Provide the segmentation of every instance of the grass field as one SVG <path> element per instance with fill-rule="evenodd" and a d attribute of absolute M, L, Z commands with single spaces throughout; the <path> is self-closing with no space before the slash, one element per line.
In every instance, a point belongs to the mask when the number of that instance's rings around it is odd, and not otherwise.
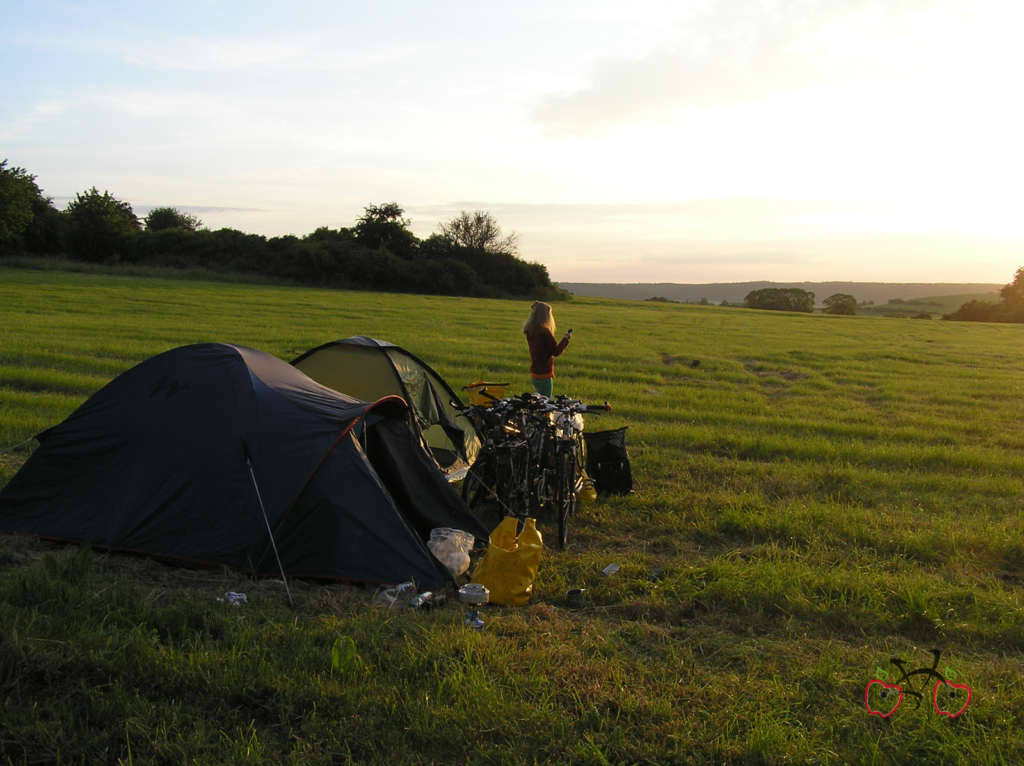
<path fill-rule="evenodd" d="M 455 603 L 427 612 L 381 610 L 362 588 L 296 583 L 292 610 L 278 582 L 170 568 L 150 561 L 0 535 L 0 763 L 249 763 L 276 764 L 381 763 L 779 764 L 902 763 L 1014 764 L 1024 762 L 1024 516 L 1023 326 L 791 314 L 659 303 L 578 298 L 555 308 L 560 328 L 575 327 L 574 343 L 559 361 L 555 391 L 612 403 L 614 411 L 587 428 L 627 426 L 636 493 L 598 501 L 572 523 L 569 550 L 546 552 L 529 607 L 485 609 L 483 630 L 468 630 Z M 33 434 L 58 422 L 113 376 L 157 352 L 202 340 L 250 345 L 288 359 L 327 340 L 361 333 L 397 342 L 424 358 L 456 387 L 479 378 L 507 378 L 513 392 L 527 390 L 526 352 L 520 329 L 527 303 L 0 269 L 0 451 L 0 484 L 8 480 L 34 447 Z M 942 651 L 939 669 L 973 690 L 968 710 L 954 719 L 934 711 L 929 687 L 918 709 L 910 696 L 889 719 L 867 713 L 864 687 L 899 656 L 911 667 L 931 664 L 933 647 Z M 250 604 L 236 609 L 215 600 L 227 590 L 246 591 Z M 583 606 L 569 607 L 566 590 L 586 588 Z M 609 562 L 622 567 L 611 577 L 600 573 Z"/>

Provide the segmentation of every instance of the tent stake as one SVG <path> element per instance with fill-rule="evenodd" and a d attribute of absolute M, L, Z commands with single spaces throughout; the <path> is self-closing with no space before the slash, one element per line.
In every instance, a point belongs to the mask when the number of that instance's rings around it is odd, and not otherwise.
<path fill-rule="evenodd" d="M 290 606 L 294 608 L 294 604 L 276 544 L 258 485 L 251 460 L 247 455 L 246 459 L 250 475 L 267 529 L 270 540 L 284 584 L 288 598 Z"/>

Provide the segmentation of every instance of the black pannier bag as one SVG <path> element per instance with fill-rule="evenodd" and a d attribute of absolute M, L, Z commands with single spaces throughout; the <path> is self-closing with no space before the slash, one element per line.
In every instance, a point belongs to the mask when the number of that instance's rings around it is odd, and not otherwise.
<path fill-rule="evenodd" d="M 628 494 L 633 486 L 631 470 L 626 445 L 626 431 L 628 426 L 616 429 L 593 432 L 584 432 L 587 452 L 586 465 L 587 472 L 594 482 L 598 495 L 613 494 Z"/>

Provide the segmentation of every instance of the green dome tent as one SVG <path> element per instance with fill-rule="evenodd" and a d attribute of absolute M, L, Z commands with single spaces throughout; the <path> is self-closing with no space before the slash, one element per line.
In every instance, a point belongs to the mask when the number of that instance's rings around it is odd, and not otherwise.
<path fill-rule="evenodd" d="M 412 580 L 422 588 L 440 588 L 452 578 L 426 546 L 432 528 L 453 526 L 486 540 L 488 534 L 423 450 L 413 429 L 408 406 L 396 396 L 363 402 L 314 382 L 296 368 L 269 354 L 229 344 L 205 343 L 174 349 L 151 358 L 113 379 L 60 424 L 38 435 L 40 446 L 0 493 L 0 531 L 92 544 L 110 550 L 128 551 L 193 565 L 226 565 L 255 576 L 291 576 L 382 584 Z"/>
<path fill-rule="evenodd" d="M 480 450 L 480 438 L 470 420 L 458 411 L 463 405 L 459 397 L 435 370 L 415 355 L 392 343 L 364 336 L 353 336 L 345 339 L 333 341 L 310 350 L 295 359 L 292 364 L 317 382 L 369 402 L 391 394 L 402 397 L 414 411 L 424 445 L 451 482 L 464 477 Z"/>

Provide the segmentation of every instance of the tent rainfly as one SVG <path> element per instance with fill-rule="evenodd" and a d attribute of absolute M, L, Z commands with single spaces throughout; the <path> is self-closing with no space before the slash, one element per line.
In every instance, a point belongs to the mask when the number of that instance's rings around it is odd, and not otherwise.
<path fill-rule="evenodd" d="M 415 355 L 392 343 L 364 336 L 353 336 L 345 339 L 333 341 L 309 350 L 291 363 L 319 383 L 367 401 L 374 401 L 386 395 L 400 395 L 413 409 L 424 445 L 451 482 L 462 478 L 475 460 L 481 445 L 480 439 L 471 421 L 458 410 L 463 406 L 460 398 L 435 370 Z"/>
<path fill-rule="evenodd" d="M 58 425 L 38 435 L 40 446 L 0 493 L 0 530 L 59 540 L 87 542 L 105 549 L 136 552 L 191 565 L 226 565 L 255 576 L 291 576 L 379 584 L 413 581 L 420 587 L 438 588 L 452 579 L 425 544 L 433 527 L 455 527 L 486 540 L 487 533 L 420 446 L 407 405 L 396 396 L 363 402 L 319 384 L 280 359 L 260 351 L 218 342 L 179 347 L 151 358 L 115 378 Z"/>

